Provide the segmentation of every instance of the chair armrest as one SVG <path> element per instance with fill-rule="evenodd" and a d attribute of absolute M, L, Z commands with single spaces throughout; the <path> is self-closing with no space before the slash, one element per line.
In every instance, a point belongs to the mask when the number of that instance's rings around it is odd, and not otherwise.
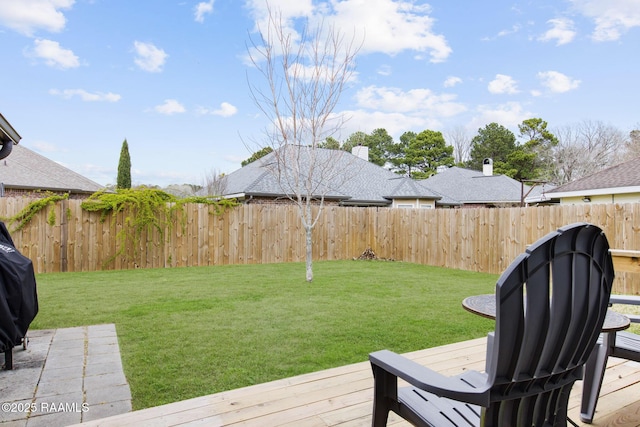
<path fill-rule="evenodd" d="M 400 355 L 387 350 L 383 350 L 370 354 L 369 358 L 372 365 L 379 367 L 393 375 L 406 381 L 412 385 L 420 389 L 434 394 L 438 396 L 452 399 L 486 407 L 490 405 L 490 385 L 484 385 L 480 387 L 475 387 L 464 381 L 458 377 L 447 377 Z"/>
<path fill-rule="evenodd" d="M 610 302 L 614 304 L 640 305 L 640 296 L 632 295 L 617 295 L 611 294 L 610 297 Z"/>

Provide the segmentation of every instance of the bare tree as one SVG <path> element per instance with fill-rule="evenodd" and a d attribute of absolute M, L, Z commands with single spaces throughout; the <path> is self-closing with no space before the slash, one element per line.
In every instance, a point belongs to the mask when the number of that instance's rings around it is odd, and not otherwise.
<path fill-rule="evenodd" d="M 205 174 L 204 181 L 202 188 L 206 195 L 211 196 L 220 196 L 226 192 L 226 184 L 227 186 L 226 178 L 224 174 L 215 169 L 211 169 L 208 173 Z"/>
<path fill-rule="evenodd" d="M 632 159 L 640 156 L 640 124 L 636 124 L 634 129 L 629 134 L 629 140 L 627 146 L 626 159 Z"/>
<path fill-rule="evenodd" d="M 454 160 L 456 164 L 460 164 L 469 160 L 471 148 L 471 139 L 465 127 L 461 125 L 458 125 L 446 131 L 445 132 L 445 138 L 448 144 L 454 146 Z"/>
<path fill-rule="evenodd" d="M 292 30 L 292 23 L 285 20 L 280 12 L 273 9 L 268 5 L 268 14 L 266 28 L 259 28 L 260 38 L 258 44 L 253 40 L 248 50 L 251 61 L 262 77 L 263 87 L 249 81 L 252 98 L 271 123 L 266 133 L 266 145 L 273 148 L 273 152 L 265 166 L 273 175 L 281 189 L 297 207 L 306 236 L 306 281 L 313 281 L 312 256 L 312 231 L 320 216 L 327 194 L 339 184 L 337 180 L 346 179 L 344 166 L 337 157 L 347 154 L 343 151 L 321 149 L 322 143 L 342 128 L 345 118 L 334 113 L 338 100 L 354 73 L 354 61 L 359 48 L 333 26 L 326 28 L 322 23 L 311 30 L 308 20 L 300 33 Z M 313 205 L 320 207 L 314 213 Z"/>
<path fill-rule="evenodd" d="M 583 146 L 586 150 L 589 160 L 595 169 L 600 170 L 620 162 L 620 156 L 626 144 L 626 135 L 619 129 L 601 122 L 583 121 L 578 129 Z"/>
<path fill-rule="evenodd" d="M 623 155 L 628 142 L 624 132 L 615 127 L 601 122 L 584 121 L 576 125 L 560 128 L 554 131 L 559 143 L 554 149 L 555 167 L 552 173 L 553 179 L 556 184 L 563 184 L 583 177 L 616 164 L 623 160 Z"/>

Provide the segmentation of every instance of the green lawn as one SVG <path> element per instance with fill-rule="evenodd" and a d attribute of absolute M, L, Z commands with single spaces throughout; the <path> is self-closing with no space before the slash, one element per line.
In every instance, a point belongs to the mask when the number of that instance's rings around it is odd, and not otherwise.
<path fill-rule="evenodd" d="M 465 312 L 460 301 L 468 295 L 493 292 L 497 276 L 400 262 L 366 261 L 332 261 L 314 263 L 314 283 L 304 282 L 304 263 L 280 264 L 43 274 L 37 276 L 40 311 L 30 328 L 44 329 L 108 323 L 116 324 L 125 371 L 132 390 L 134 410 L 304 373 L 367 360 L 368 353 L 384 348 L 405 352 L 483 336 L 493 328 L 494 322 Z"/>

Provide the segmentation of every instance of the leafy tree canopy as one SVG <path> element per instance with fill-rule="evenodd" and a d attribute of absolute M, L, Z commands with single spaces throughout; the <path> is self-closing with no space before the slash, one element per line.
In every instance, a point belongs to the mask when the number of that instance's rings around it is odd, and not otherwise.
<path fill-rule="evenodd" d="M 374 130 L 371 134 L 366 134 L 365 132 L 359 131 L 352 133 L 347 139 L 342 146 L 342 149 L 346 151 L 351 151 L 356 146 L 360 145 L 368 147 L 369 151 L 369 160 L 370 162 L 383 167 L 389 159 L 389 153 L 390 147 L 394 144 L 392 136 L 383 128 L 379 128 Z"/>
<path fill-rule="evenodd" d="M 409 167 L 414 166 L 409 174 L 412 178 L 419 179 L 427 178 L 436 173 L 439 166 L 454 166 L 453 147 L 447 144 L 441 132 L 430 130 L 424 130 L 411 140 L 405 153 L 406 162 Z"/>
<path fill-rule="evenodd" d="M 351 151 L 353 147 L 360 145 L 366 145 L 366 140 L 368 136 L 365 132 L 358 131 L 351 134 L 344 142 L 341 148 L 346 151 Z"/>
<path fill-rule="evenodd" d="M 273 152 L 273 148 L 271 146 L 267 146 L 258 151 L 253 153 L 249 158 L 241 162 L 241 166 L 245 166 L 263 157 L 272 152 Z"/>
<path fill-rule="evenodd" d="M 319 144 L 318 145 L 319 148 L 331 149 L 335 149 L 336 150 L 341 148 L 341 146 L 340 142 L 336 139 L 330 136 L 329 136 L 324 141 Z"/>
<path fill-rule="evenodd" d="M 516 143 L 515 135 L 511 131 L 496 123 L 492 123 L 479 130 L 477 135 L 472 139 L 471 158 L 467 165 L 471 169 L 482 170 L 482 163 L 485 158 L 493 158 L 494 173 L 503 174 L 518 180 L 530 180 L 543 179 L 552 172 L 554 160 L 553 149 L 558 143 L 558 139 L 547 128 L 547 122 L 539 118 L 532 118 L 523 121 L 518 127 L 519 137 L 524 139 L 521 144 Z"/>
<path fill-rule="evenodd" d="M 523 121 L 518 127 L 520 133 L 519 137 L 526 137 L 525 146 L 531 149 L 542 146 L 555 146 L 558 144 L 558 140 L 554 134 L 547 130 L 547 122 L 539 118 L 532 118 Z"/>
<path fill-rule="evenodd" d="M 369 160 L 373 163 L 383 167 L 386 164 L 389 157 L 389 153 L 390 147 L 394 144 L 392 136 L 383 128 L 379 128 L 374 130 L 371 134 L 367 136 L 365 144 L 369 149 Z"/>
<path fill-rule="evenodd" d="M 554 148 L 558 145 L 559 141 L 555 135 L 547 130 L 547 122 L 539 118 L 532 118 L 523 121 L 519 126 L 520 138 L 526 138 L 523 144 L 522 148 L 527 159 L 520 157 L 521 162 L 520 166 L 519 179 L 540 179 L 549 180 L 553 174 L 555 161 L 554 152 Z"/>
<path fill-rule="evenodd" d="M 494 171 L 499 174 L 503 174 L 517 180 L 536 179 L 541 173 L 536 161 L 536 154 L 523 147 L 519 147 L 507 155 L 507 162 L 498 162 L 497 166 L 494 162 Z"/>
<path fill-rule="evenodd" d="M 410 175 L 409 165 L 406 164 L 406 153 L 411 143 L 417 136 L 416 132 L 408 131 L 400 135 L 400 142 L 392 145 L 389 150 L 389 161 L 392 165 L 392 169 L 398 174 L 403 175 Z"/>
<path fill-rule="evenodd" d="M 493 159 L 494 167 L 502 162 L 507 164 L 507 157 L 516 147 L 516 139 L 514 134 L 505 127 L 494 122 L 489 124 L 478 130 L 478 134 L 472 139 L 471 145 L 470 159 L 466 167 L 477 170 L 482 170 L 483 161 L 486 157 Z"/>

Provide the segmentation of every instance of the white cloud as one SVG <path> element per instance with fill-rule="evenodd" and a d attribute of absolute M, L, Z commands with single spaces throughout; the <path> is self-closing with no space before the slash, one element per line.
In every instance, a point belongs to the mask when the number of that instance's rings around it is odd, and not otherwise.
<path fill-rule="evenodd" d="M 418 114 L 415 115 L 389 112 L 373 111 L 368 111 L 361 109 L 356 110 L 342 111 L 341 114 L 348 119 L 341 128 L 340 133 L 333 137 L 343 141 L 356 131 L 362 131 L 366 133 L 370 133 L 377 128 L 383 128 L 392 136 L 397 140 L 405 132 L 411 130 L 418 132 L 427 129 L 438 129 L 443 125 L 437 118 Z"/>
<path fill-rule="evenodd" d="M 135 64 L 143 70 L 150 72 L 161 72 L 168 55 L 164 50 L 158 48 L 151 43 L 147 43 L 136 41 L 134 43 L 134 48 L 137 56 L 134 60 Z"/>
<path fill-rule="evenodd" d="M 121 95 L 110 92 L 106 93 L 98 92 L 91 93 L 82 89 L 66 89 L 64 90 L 52 89 L 48 92 L 52 95 L 60 96 L 65 99 L 69 99 L 75 96 L 79 96 L 82 101 L 93 102 L 101 101 L 110 102 L 116 102 L 121 99 Z"/>
<path fill-rule="evenodd" d="M 553 93 L 563 93 L 575 89 L 580 85 L 581 81 L 576 79 L 573 79 L 557 71 L 537 72 L 537 77 L 543 86 Z"/>
<path fill-rule="evenodd" d="M 492 37 L 487 36 L 482 38 L 483 41 L 490 41 L 495 40 L 502 37 L 505 37 L 518 32 L 522 29 L 521 25 L 515 24 L 509 29 L 502 30 L 498 32 L 496 36 L 490 36 Z"/>
<path fill-rule="evenodd" d="M 458 77 L 454 76 L 448 76 L 444 82 L 444 87 L 453 87 L 461 83 L 462 83 L 462 79 Z"/>
<path fill-rule="evenodd" d="M 388 65 L 384 64 L 380 66 L 377 71 L 378 74 L 384 76 L 390 76 L 392 73 L 392 67 Z"/>
<path fill-rule="evenodd" d="M 185 107 L 178 101 L 174 99 L 168 99 L 163 102 L 165 103 L 155 106 L 154 109 L 155 111 L 161 114 L 170 115 L 187 112 L 186 111 Z"/>
<path fill-rule="evenodd" d="M 335 13 L 326 19 L 333 24 L 342 29 L 345 33 L 350 34 L 355 26 L 359 26 L 363 32 L 364 40 L 361 53 L 378 52 L 394 55 L 407 50 L 429 53 L 431 63 L 442 62 L 448 58 L 452 51 L 444 36 L 434 32 L 435 20 L 429 15 L 431 11 L 428 5 L 419 5 L 412 1 L 372 0 L 365 3 L 361 0 L 346 0 L 339 2 L 333 2 Z"/>
<path fill-rule="evenodd" d="M 246 0 L 246 6 L 251 12 L 252 16 L 258 20 L 261 19 L 266 19 L 269 7 L 274 11 L 279 11 L 285 20 L 296 17 L 310 16 L 313 12 L 313 4 L 312 0 L 299 0 L 295 1 L 287 0 L 270 0 L 268 3 L 263 0 Z"/>
<path fill-rule="evenodd" d="M 322 80 L 327 82 L 336 80 L 335 77 L 341 77 L 341 69 L 330 69 L 328 65 L 316 66 L 311 65 L 307 66 L 300 63 L 294 63 L 289 67 L 288 72 L 289 76 L 296 79 L 309 81 Z M 359 74 L 352 68 L 347 70 L 344 76 L 344 82 L 356 82 Z"/>
<path fill-rule="evenodd" d="M 585 16 L 594 20 L 595 24 L 595 28 L 592 34 L 592 38 L 596 41 L 614 41 L 619 39 L 624 32 L 634 27 L 640 27 L 640 3 L 636 0 L 571 0 L 575 8 Z"/>
<path fill-rule="evenodd" d="M 214 0 L 210 0 L 207 2 L 201 2 L 196 5 L 194 9 L 195 21 L 200 23 L 204 22 L 204 16 L 207 14 L 211 14 L 213 11 Z"/>
<path fill-rule="evenodd" d="M 501 74 L 497 74 L 494 80 L 488 84 L 488 89 L 490 93 L 495 94 L 516 94 L 519 92 L 517 88 L 517 84 L 515 80 L 510 76 Z"/>
<path fill-rule="evenodd" d="M 35 39 L 33 49 L 24 52 L 26 55 L 35 58 L 44 60 L 45 64 L 49 66 L 64 69 L 80 67 L 80 63 L 79 59 L 71 50 L 62 48 L 58 42 L 44 39 Z"/>
<path fill-rule="evenodd" d="M 575 38 L 576 34 L 573 21 L 569 19 L 561 18 L 557 18 L 546 21 L 553 27 L 539 37 L 538 40 L 545 41 L 549 41 L 556 40 L 556 45 L 558 46 L 570 43 Z"/>
<path fill-rule="evenodd" d="M 281 11 L 284 25 L 294 36 L 295 41 L 298 35 L 294 28 L 294 18 L 308 18 L 312 27 L 321 22 L 327 27 L 333 26 L 347 36 L 347 40 L 355 33 L 356 44 L 362 40 L 361 53 L 379 52 L 394 55 L 407 50 L 428 53 L 431 62 L 441 62 L 447 59 L 452 51 L 443 35 L 436 34 L 433 29 L 435 21 L 429 14 L 431 10 L 428 5 L 421 5 L 409 0 L 370 0 L 365 3 L 363 0 L 348 0 L 314 3 L 310 0 L 291 1 L 287 0 L 273 0 L 268 3 L 273 11 Z M 260 0 L 249 0 L 247 5 L 256 22 L 256 28 L 267 29 L 267 2 Z"/>
<path fill-rule="evenodd" d="M 520 31 L 521 30 L 521 26 L 517 24 L 515 25 L 513 25 L 511 29 L 504 30 L 500 31 L 497 35 L 497 37 L 504 37 L 509 35 L 514 34 Z"/>
<path fill-rule="evenodd" d="M 524 120 L 536 116 L 532 113 L 524 110 L 521 104 L 517 102 L 510 102 L 499 105 L 479 105 L 477 108 L 478 115 L 473 117 L 469 125 L 470 129 L 478 129 L 483 127 L 490 123 L 494 122 L 508 128 L 514 128 Z"/>
<path fill-rule="evenodd" d="M 292 44 L 294 45 L 299 41 L 300 36 L 295 30 L 293 21 L 298 18 L 313 17 L 313 9 L 312 0 L 299 0 L 295 1 L 287 0 L 272 0 L 268 2 L 263 0 L 247 0 L 245 5 L 254 21 L 254 31 L 261 31 L 266 32 L 269 27 L 269 10 L 277 16 L 274 17 L 282 23 L 284 33 L 290 35 Z M 278 46 L 273 47 L 278 49 Z"/>
<path fill-rule="evenodd" d="M 224 117 L 229 117 L 235 115 L 238 111 L 236 107 L 229 103 L 225 102 L 221 103 L 221 104 L 219 109 L 213 111 L 213 115 L 218 115 Z"/>
<path fill-rule="evenodd" d="M 356 95 L 356 99 L 359 106 L 363 108 L 395 113 L 402 113 L 423 114 L 427 112 L 432 115 L 443 117 L 449 117 L 460 113 L 466 110 L 465 106 L 455 101 L 456 96 L 452 94 L 444 94 L 438 95 L 427 89 L 413 89 L 408 91 L 404 91 L 398 88 L 393 88 L 371 86 L 360 89 Z"/>
<path fill-rule="evenodd" d="M 437 94 L 429 89 L 421 88 L 406 91 L 399 88 L 389 87 L 368 86 L 358 91 L 355 97 L 357 104 L 357 109 L 337 112 L 333 115 L 336 117 L 340 116 L 347 119 L 336 138 L 345 139 L 356 131 L 370 132 L 377 128 L 385 128 L 396 140 L 405 132 L 411 130 L 418 132 L 427 129 L 437 129 L 442 128 L 444 119 L 450 118 L 465 112 L 467 108 L 464 104 L 457 102 L 455 94 Z"/>
<path fill-rule="evenodd" d="M 65 28 L 66 23 L 66 19 L 60 9 L 70 9 L 76 0 L 0 0 L 0 24 L 12 29 L 27 36 L 32 36 L 39 28 L 51 32 L 58 32 Z"/>
<path fill-rule="evenodd" d="M 204 107 L 200 107 L 197 112 L 201 115 L 215 115 L 223 117 L 230 117 L 236 114 L 238 110 L 236 107 L 231 104 L 226 102 L 222 102 L 219 108 L 215 109 L 211 109 Z"/>

